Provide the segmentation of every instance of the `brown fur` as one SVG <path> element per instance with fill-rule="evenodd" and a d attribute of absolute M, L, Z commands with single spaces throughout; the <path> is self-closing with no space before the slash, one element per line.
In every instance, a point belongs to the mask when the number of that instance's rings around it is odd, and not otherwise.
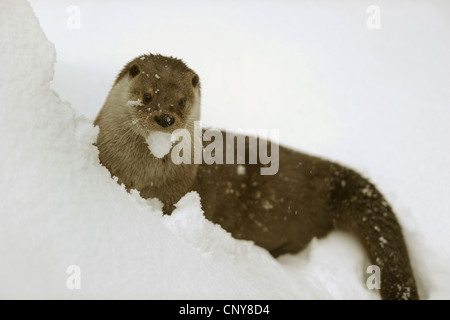
<path fill-rule="evenodd" d="M 178 59 L 148 54 L 143 61 L 140 56 L 128 64 L 121 72 L 95 122 L 100 128 L 97 144 L 101 163 L 129 189 L 138 189 L 144 198 L 158 197 L 164 204 L 164 213 L 170 214 L 175 203 L 188 191 L 195 190 L 200 194 L 203 209 L 208 219 L 219 224 L 236 238 L 251 240 L 275 256 L 286 253 L 295 253 L 304 248 L 312 238 L 326 236 L 331 230 L 339 229 L 354 233 L 365 248 L 372 263 L 381 267 L 381 296 L 385 299 L 417 299 L 418 295 L 401 228 L 391 208 L 372 184 L 355 172 L 338 164 L 279 146 L 279 172 L 274 175 L 260 175 L 261 164 L 245 164 L 245 174 L 237 174 L 237 164 L 189 165 L 176 165 L 171 162 L 170 154 L 159 160 L 149 152 L 144 137 L 151 130 L 171 132 L 176 128 L 193 128 L 193 121 L 200 118 L 200 93 L 197 75 Z M 150 104 L 155 113 L 151 116 L 135 107 L 126 106 L 126 101 L 133 100 L 142 95 L 148 88 L 160 90 Z M 163 128 L 155 124 L 153 116 L 162 112 L 171 114 L 176 118 L 174 126 Z M 181 96 L 187 99 L 187 106 L 181 110 L 172 107 Z M 134 65 L 146 73 L 137 74 Z M 142 119 L 135 125 L 131 122 L 136 119 Z M 154 78 L 153 74 L 158 74 L 160 79 Z"/>
<path fill-rule="evenodd" d="M 101 163 L 129 189 L 137 189 L 144 198 L 157 197 L 163 202 L 165 213 L 171 212 L 173 205 L 185 194 L 190 191 L 197 172 L 197 165 L 175 165 L 166 157 L 159 159 L 153 156 L 150 152 L 144 138 L 150 131 L 155 130 L 170 132 L 179 128 L 186 128 L 193 132 L 193 121 L 199 118 L 199 112 L 200 86 L 197 75 L 180 60 L 158 55 L 146 55 L 135 59 L 125 66 L 117 78 L 111 91 L 103 107 L 100 111 L 94 123 L 101 128 L 96 142 Z M 171 114 L 175 119 L 174 126 L 163 128 L 155 123 L 154 117 L 163 114 Z M 144 94 L 152 94 L 152 102 L 141 107 L 127 106 L 127 102 L 142 99 Z M 186 99 L 186 105 L 183 109 L 179 108 L 178 103 L 181 98 Z M 129 74 L 130 70 L 136 67 L 140 70 L 136 75 Z"/>

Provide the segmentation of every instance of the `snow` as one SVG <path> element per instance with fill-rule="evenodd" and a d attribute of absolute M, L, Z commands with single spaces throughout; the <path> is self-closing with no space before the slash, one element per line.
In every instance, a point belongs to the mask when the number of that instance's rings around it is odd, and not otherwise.
<path fill-rule="evenodd" d="M 237 168 L 237 174 L 240 175 L 245 175 L 246 173 L 246 171 L 245 166 L 241 165 L 238 165 Z"/>
<path fill-rule="evenodd" d="M 171 149 L 174 142 L 176 141 L 172 138 L 172 134 L 159 131 L 151 131 L 146 140 L 150 151 L 154 156 L 158 158 L 162 158 L 169 153 Z"/>
<path fill-rule="evenodd" d="M 140 100 L 142 99 L 139 99 L 135 100 L 131 100 L 127 101 L 127 106 L 134 107 L 138 107 L 143 105 L 142 101 Z"/>
<path fill-rule="evenodd" d="M 92 123 L 119 71 L 128 60 L 148 51 L 181 57 L 201 76 L 203 122 L 217 128 L 279 128 L 281 142 L 289 146 L 346 163 L 369 177 L 385 194 L 402 224 L 422 298 L 450 299 L 450 253 L 448 232 L 450 203 L 450 163 L 448 118 L 450 37 L 449 4 L 439 1 L 376 1 L 381 9 L 381 30 L 368 30 L 366 25 L 368 1 L 323 2 L 257 3 L 247 1 L 236 3 L 217 1 L 211 4 L 200 1 L 170 3 L 108 2 L 107 10 L 103 2 L 76 1 L 82 13 L 80 29 L 66 28 L 68 1 L 31 0 L 40 24 L 26 1 L 0 1 L 0 61 L 5 62 L 0 65 L 0 139 L 0 193 L 0 298 L 117 298 L 352 299 L 377 299 L 378 295 L 364 287 L 369 263 L 358 242 L 347 234 L 336 232 L 321 240 L 314 240 L 303 252 L 274 259 L 264 250 L 246 241 L 237 241 L 221 228 L 204 219 L 197 193 L 189 193 L 179 202 L 172 216 L 162 216 L 160 201 L 144 200 L 134 191 L 127 193 L 98 162 L 97 150 L 93 145 L 97 132 Z M 68 266 L 79 265 L 81 272 L 81 290 L 69 290 L 66 286 Z"/>

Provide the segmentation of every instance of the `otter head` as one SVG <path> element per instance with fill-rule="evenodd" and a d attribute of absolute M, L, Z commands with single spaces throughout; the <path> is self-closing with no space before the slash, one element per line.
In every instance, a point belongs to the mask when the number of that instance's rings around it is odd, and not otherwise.
<path fill-rule="evenodd" d="M 177 129 L 192 129 L 195 121 L 199 120 L 200 114 L 200 83 L 198 75 L 179 59 L 157 55 L 143 55 L 128 63 L 117 77 L 115 85 L 126 85 L 127 90 L 123 90 L 121 99 L 125 113 L 129 114 L 129 119 L 136 132 L 146 137 L 151 131 L 159 131 L 170 133 Z"/>

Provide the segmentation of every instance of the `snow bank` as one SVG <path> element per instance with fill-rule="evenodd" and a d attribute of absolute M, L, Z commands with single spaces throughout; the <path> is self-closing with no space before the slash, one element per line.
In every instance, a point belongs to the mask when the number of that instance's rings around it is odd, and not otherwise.
<path fill-rule="evenodd" d="M 2 198 L 0 205 L 0 297 L 7 298 L 312 298 L 321 289 L 305 281 L 293 281 L 280 264 L 265 251 L 248 242 L 234 240 L 224 230 L 203 219 L 198 196 L 194 193 L 186 195 L 180 202 L 172 217 L 163 217 L 157 201 L 145 201 L 134 192 L 129 194 L 112 179 L 107 170 L 98 163 L 97 150 L 92 145 L 98 132 L 85 117 L 76 117 L 69 104 L 63 103 L 49 87 L 54 72 L 55 52 L 53 45 L 47 40 L 29 5 L 24 1 L 2 1 L 0 5 L 0 36 L 3 45 L 0 54 L 2 65 L 0 95 L 2 103 L 0 121 L 0 148 L 2 155 L 0 162 L 0 191 Z M 81 290 L 69 290 L 66 285 L 67 268 L 72 265 L 79 266 L 81 271 Z"/>

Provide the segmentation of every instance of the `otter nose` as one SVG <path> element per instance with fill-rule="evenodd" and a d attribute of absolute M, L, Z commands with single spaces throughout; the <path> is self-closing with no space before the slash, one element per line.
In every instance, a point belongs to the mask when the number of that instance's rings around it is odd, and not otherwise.
<path fill-rule="evenodd" d="M 159 116 L 155 116 L 155 120 L 160 126 L 164 127 L 168 127 L 172 125 L 175 121 L 174 117 L 170 116 L 166 114 L 163 114 Z"/>

